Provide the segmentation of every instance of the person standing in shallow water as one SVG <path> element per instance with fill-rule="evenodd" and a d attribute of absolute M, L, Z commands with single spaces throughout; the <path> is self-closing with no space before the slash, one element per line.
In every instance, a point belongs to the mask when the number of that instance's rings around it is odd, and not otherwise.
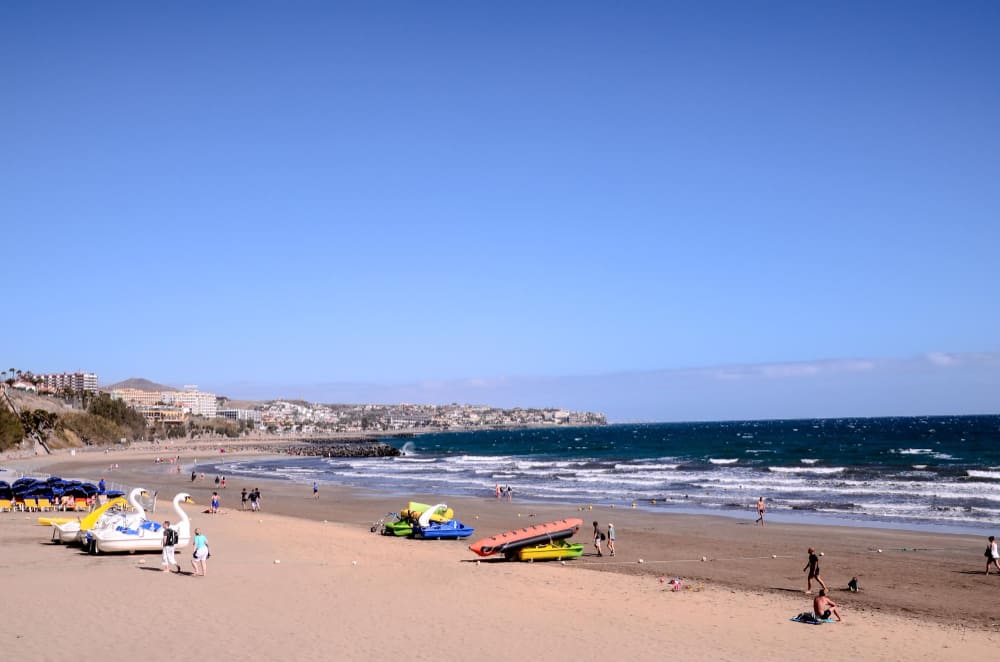
<path fill-rule="evenodd" d="M 764 521 L 764 517 L 766 508 L 763 495 L 761 496 L 757 503 L 757 507 L 758 519 L 756 520 L 761 526 L 765 525 Z"/>
<path fill-rule="evenodd" d="M 807 582 L 807 594 L 812 593 L 812 582 L 814 578 L 817 581 L 824 591 L 827 590 L 827 586 L 820 576 L 819 557 L 811 546 L 808 550 L 808 562 L 803 571 L 808 571 Z"/>

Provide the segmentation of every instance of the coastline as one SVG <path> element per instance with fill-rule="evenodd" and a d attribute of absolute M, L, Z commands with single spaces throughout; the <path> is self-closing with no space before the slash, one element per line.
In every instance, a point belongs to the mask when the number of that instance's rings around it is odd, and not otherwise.
<path fill-rule="evenodd" d="M 984 578 L 981 560 L 984 536 L 875 527 L 769 521 L 766 527 L 755 526 L 752 513 L 741 519 L 727 515 L 663 513 L 602 506 L 498 501 L 494 498 L 448 498 L 426 493 L 411 495 L 412 500 L 436 503 L 445 500 L 455 509 L 456 517 L 477 530 L 470 541 L 448 543 L 465 551 L 466 560 L 476 559 L 465 547 L 473 540 L 536 522 L 575 516 L 585 521 L 574 541 L 585 543 L 585 556 L 569 565 L 574 570 L 593 570 L 648 579 L 663 576 L 754 594 L 793 596 L 804 606 L 805 575 L 801 572 L 807 546 L 825 551 L 823 575 L 835 600 L 842 600 L 850 613 L 889 611 L 950 626 L 971 627 L 993 632 L 1000 630 L 1000 609 L 988 609 L 993 580 L 1000 587 L 1000 577 Z M 322 484 L 319 500 L 312 500 L 310 485 L 279 479 L 231 479 L 225 492 L 215 486 L 211 475 L 192 483 L 187 470 L 177 474 L 175 464 L 153 464 L 158 452 L 116 451 L 105 454 L 45 458 L 44 470 L 68 477 L 99 478 L 107 461 L 115 460 L 121 468 L 105 476 L 110 482 L 145 487 L 167 495 L 189 491 L 199 504 L 207 504 L 213 491 L 221 492 L 223 509 L 239 517 L 239 489 L 261 487 L 265 513 L 318 522 L 337 523 L 366 534 L 375 520 L 404 506 L 407 499 L 373 490 Z M 597 520 L 603 530 L 612 521 L 618 532 L 618 554 L 614 559 L 594 557 L 590 540 L 591 522 Z M 852 595 L 845 590 L 848 579 L 857 576 L 863 591 Z M 400 550 L 427 543 L 397 539 Z"/>

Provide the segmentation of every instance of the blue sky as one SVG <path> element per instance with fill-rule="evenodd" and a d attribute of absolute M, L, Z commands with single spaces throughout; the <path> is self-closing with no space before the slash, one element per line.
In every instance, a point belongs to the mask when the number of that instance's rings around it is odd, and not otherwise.
<path fill-rule="evenodd" d="M 0 329 L 0 353 L 10 365 L 42 371 L 89 370 L 106 383 L 133 376 L 259 397 L 309 394 L 317 400 L 449 400 L 594 408 L 620 420 L 996 411 L 998 402 L 1000 191 L 1000 7 L 995 3 L 854 2 L 568 3 L 172 3 L 168 5 L 5 2 L 0 7 L 0 222 L 8 321 Z M 726 387 L 694 377 L 736 367 L 746 374 Z M 877 366 L 828 379 L 827 368 L 847 361 Z M 769 366 L 807 366 L 819 370 L 777 378 Z M 916 363 L 935 377 L 907 382 Z"/>

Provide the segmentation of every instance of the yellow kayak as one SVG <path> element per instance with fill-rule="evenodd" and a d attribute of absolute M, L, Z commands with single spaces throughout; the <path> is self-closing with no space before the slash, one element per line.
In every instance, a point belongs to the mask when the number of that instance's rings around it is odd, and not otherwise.
<path fill-rule="evenodd" d="M 414 502 L 409 502 L 406 509 L 402 510 L 399 514 L 401 520 L 416 521 L 431 505 Z M 443 523 L 454 519 L 454 510 L 448 507 L 445 511 L 436 513 L 430 517 L 431 521 Z"/>

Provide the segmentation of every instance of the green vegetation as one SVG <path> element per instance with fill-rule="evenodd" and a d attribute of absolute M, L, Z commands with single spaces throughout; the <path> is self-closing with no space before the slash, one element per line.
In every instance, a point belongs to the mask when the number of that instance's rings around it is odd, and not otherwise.
<path fill-rule="evenodd" d="M 0 403 L 0 451 L 4 451 L 18 444 L 24 438 L 24 429 L 21 422 L 18 417 L 11 412 L 4 404 Z"/>
<path fill-rule="evenodd" d="M 88 414 L 106 419 L 120 427 L 124 433 L 118 436 L 137 438 L 144 436 L 146 430 L 145 419 L 134 409 L 128 406 L 122 401 L 112 399 L 107 393 L 101 393 L 91 399 L 87 408 Z"/>
<path fill-rule="evenodd" d="M 123 427 L 106 418 L 88 413 L 71 413 L 61 416 L 55 433 L 63 439 L 68 441 L 73 435 L 86 445 L 106 445 L 119 442 L 121 438 L 128 437 L 129 432 Z M 72 435 L 67 435 L 66 431 L 71 431 Z"/>

